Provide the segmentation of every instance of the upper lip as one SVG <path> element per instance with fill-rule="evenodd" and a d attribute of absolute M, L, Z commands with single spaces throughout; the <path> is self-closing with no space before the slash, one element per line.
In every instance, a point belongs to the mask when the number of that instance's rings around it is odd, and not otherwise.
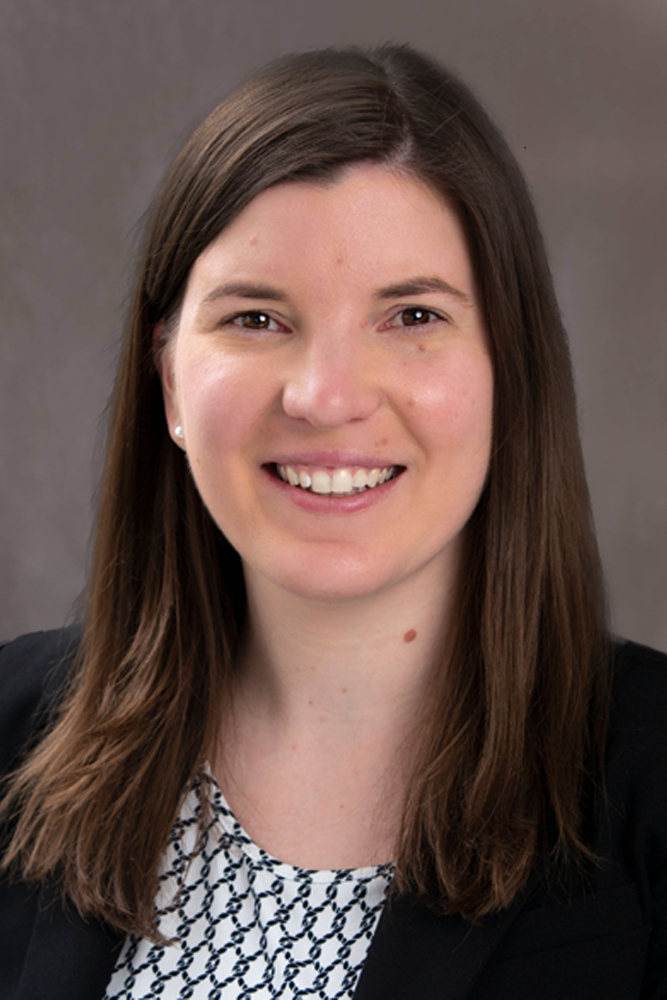
<path fill-rule="evenodd" d="M 352 450 L 326 450 L 320 449 L 286 453 L 271 457 L 270 461 L 277 465 L 290 466 L 301 465 L 306 466 L 342 468 L 359 466 L 365 468 L 385 468 L 395 466 L 399 464 L 393 459 Z"/>

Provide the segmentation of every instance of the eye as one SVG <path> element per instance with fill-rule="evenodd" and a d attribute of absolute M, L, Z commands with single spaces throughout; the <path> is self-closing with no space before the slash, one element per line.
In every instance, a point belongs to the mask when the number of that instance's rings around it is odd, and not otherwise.
<path fill-rule="evenodd" d="M 239 313 L 231 317 L 225 321 L 225 325 L 239 326 L 249 330 L 262 330 L 283 329 L 268 313 L 260 311 L 247 311 L 249 312 Z"/>
<path fill-rule="evenodd" d="M 448 317 L 441 312 L 421 306 L 408 306 L 398 309 L 379 329 L 386 330 L 396 329 L 401 330 L 410 330 L 416 328 L 436 327 L 440 324 L 449 322 Z"/>
<path fill-rule="evenodd" d="M 221 328 L 227 328 L 233 331 L 242 331 L 264 333 L 290 333 L 290 328 L 270 314 L 262 310 L 248 310 L 224 317 L 217 325 Z"/>
<path fill-rule="evenodd" d="M 409 327 L 427 325 L 432 322 L 442 321 L 444 317 L 432 310 L 420 307 L 409 307 L 401 310 L 396 317 L 402 326 Z"/>

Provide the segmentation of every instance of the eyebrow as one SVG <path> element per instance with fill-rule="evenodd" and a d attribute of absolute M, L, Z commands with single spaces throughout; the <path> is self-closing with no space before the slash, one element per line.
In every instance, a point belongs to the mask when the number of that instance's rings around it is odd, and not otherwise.
<path fill-rule="evenodd" d="M 433 276 L 420 276 L 380 288 L 374 295 L 379 299 L 388 299 L 401 298 L 433 292 L 438 292 L 450 295 L 467 304 L 470 304 L 470 297 L 441 278 Z M 207 294 L 202 301 L 202 305 L 226 296 L 284 302 L 289 298 L 285 293 L 269 285 L 240 282 L 231 282 L 216 287 Z"/>
<path fill-rule="evenodd" d="M 287 300 L 287 294 L 267 285 L 257 284 L 257 285 L 245 282 L 231 282 L 215 288 L 204 297 L 201 304 L 205 304 L 226 296 L 233 296 L 242 298 L 267 300 L 283 302 Z"/>
<path fill-rule="evenodd" d="M 382 299 L 402 298 L 432 292 L 441 292 L 454 297 L 467 304 L 471 301 L 469 296 L 443 279 L 436 277 L 423 276 L 413 278 L 381 288 L 376 293 L 376 297 Z"/>

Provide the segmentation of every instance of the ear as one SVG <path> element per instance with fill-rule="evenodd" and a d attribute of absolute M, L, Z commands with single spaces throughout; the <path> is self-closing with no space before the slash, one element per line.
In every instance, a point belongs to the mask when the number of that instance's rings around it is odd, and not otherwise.
<path fill-rule="evenodd" d="M 173 339 L 166 337 L 164 320 L 161 320 L 153 329 L 152 339 L 155 362 L 161 384 L 166 418 L 169 434 L 172 439 L 179 447 L 183 448 L 183 438 L 176 435 L 175 429 L 182 426 L 177 397 L 173 365 Z"/>

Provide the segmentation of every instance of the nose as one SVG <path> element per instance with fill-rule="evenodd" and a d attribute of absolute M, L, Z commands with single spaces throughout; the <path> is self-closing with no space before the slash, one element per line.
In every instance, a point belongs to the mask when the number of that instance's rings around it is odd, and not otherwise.
<path fill-rule="evenodd" d="M 321 429 L 337 427 L 352 421 L 368 419 L 380 405 L 382 394 L 373 361 L 354 336 L 332 334 L 313 337 L 307 344 L 303 344 L 298 356 L 294 359 L 285 382 L 282 400 L 284 412 L 291 417 L 306 421 L 314 427 Z"/>

